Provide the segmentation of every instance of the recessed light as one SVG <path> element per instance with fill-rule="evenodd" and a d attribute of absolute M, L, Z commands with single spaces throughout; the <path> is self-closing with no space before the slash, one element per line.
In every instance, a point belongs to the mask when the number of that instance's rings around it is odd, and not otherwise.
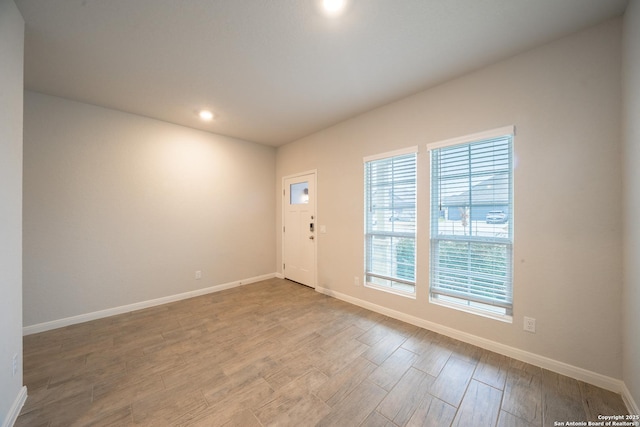
<path fill-rule="evenodd" d="M 331 15 L 337 15 L 341 13 L 345 8 L 346 4 L 346 0 L 322 0 L 322 6 L 326 14 Z"/>
<path fill-rule="evenodd" d="M 214 116 L 212 112 L 207 110 L 202 110 L 199 112 L 199 116 L 202 120 L 207 121 L 209 121 L 213 119 Z"/>

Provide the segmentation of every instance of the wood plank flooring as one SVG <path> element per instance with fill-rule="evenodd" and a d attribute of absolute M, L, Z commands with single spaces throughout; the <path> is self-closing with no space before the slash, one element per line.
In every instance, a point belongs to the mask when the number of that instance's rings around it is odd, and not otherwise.
<path fill-rule="evenodd" d="M 437 334 L 334 299 L 285 280 L 274 279 L 174 303 L 24 337 L 24 380 L 30 394 L 15 426 L 272 426 L 553 426 L 555 421 L 596 421 L 598 414 L 616 415 L 627 413 L 620 395 Z"/>

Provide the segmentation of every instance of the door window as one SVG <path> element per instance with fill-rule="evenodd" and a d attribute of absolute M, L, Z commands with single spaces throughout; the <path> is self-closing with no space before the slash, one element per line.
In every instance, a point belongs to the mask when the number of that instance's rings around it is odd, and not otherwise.
<path fill-rule="evenodd" d="M 301 204 L 309 204 L 309 198 L 308 181 L 303 181 L 305 182 L 294 183 L 290 185 L 290 205 Z"/>

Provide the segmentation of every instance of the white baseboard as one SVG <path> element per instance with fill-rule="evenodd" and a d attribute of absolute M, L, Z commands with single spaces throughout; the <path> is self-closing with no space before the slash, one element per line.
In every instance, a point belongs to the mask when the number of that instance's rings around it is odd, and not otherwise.
<path fill-rule="evenodd" d="M 2 423 L 2 427 L 13 427 L 27 398 L 27 387 L 23 386 L 20 390 L 6 417 Z"/>
<path fill-rule="evenodd" d="M 283 279 L 285 278 L 284 275 L 285 274 L 279 273 L 275 273 L 275 277 L 280 278 L 278 279 Z"/>
<path fill-rule="evenodd" d="M 203 295 L 241 286 L 260 281 L 276 277 L 276 273 L 262 275 L 218 285 L 174 295 L 112 308 L 84 314 L 32 325 L 23 327 L 23 335 L 28 335 L 46 331 L 89 321 L 134 311 Z"/>
<path fill-rule="evenodd" d="M 622 398 L 629 412 L 629 414 L 640 415 L 640 410 L 638 405 L 633 398 L 630 391 L 624 383 L 623 385 Z"/>
<path fill-rule="evenodd" d="M 429 321 L 375 304 L 328 289 L 317 287 L 316 291 L 376 312 L 441 334 L 524 362 L 612 391 L 624 395 L 625 385 L 623 381 L 552 359 L 467 333 Z M 633 402 L 627 389 L 625 403 L 629 406 L 628 401 Z M 635 411 L 631 413 L 637 414 L 637 405 Z M 628 407 L 629 411 L 633 408 Z"/>

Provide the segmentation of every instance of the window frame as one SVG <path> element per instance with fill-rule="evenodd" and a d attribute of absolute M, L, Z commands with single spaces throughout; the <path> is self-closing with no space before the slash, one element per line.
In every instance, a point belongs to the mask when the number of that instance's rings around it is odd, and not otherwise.
<path fill-rule="evenodd" d="M 418 219 L 417 215 L 418 181 L 418 145 L 401 149 L 369 156 L 363 158 L 364 198 L 364 286 L 370 288 L 414 299 L 416 298 L 417 268 L 417 225 Z M 404 157 L 413 154 L 413 192 L 414 196 L 413 203 L 414 208 L 413 227 L 413 232 L 377 231 L 371 230 L 372 220 L 370 216 L 373 212 L 371 207 L 372 199 L 371 179 L 368 175 L 369 167 L 373 162 L 386 161 L 396 158 Z M 413 240 L 413 280 L 397 277 L 392 274 L 386 275 L 373 271 L 372 248 L 374 237 L 392 238 L 390 255 L 396 257 L 395 265 L 397 262 L 397 252 L 393 250 L 393 239 L 404 239 L 408 238 Z M 389 281 L 390 285 L 371 282 L 370 278 L 376 278 L 382 281 Z M 402 284 L 412 287 L 412 291 L 402 289 Z M 394 265 L 394 259 L 388 259 L 390 267 Z M 398 287 L 393 287 L 393 283 L 397 283 Z"/>
<path fill-rule="evenodd" d="M 429 302 L 435 304 L 510 323 L 513 321 L 513 251 L 514 233 L 513 217 L 514 195 L 513 187 L 515 126 L 507 126 L 499 128 L 427 144 L 427 149 L 430 153 L 430 238 Z M 441 171 L 434 164 L 434 156 L 439 154 L 441 149 L 469 146 L 508 138 L 508 236 L 504 238 L 475 236 L 471 234 L 463 236 L 436 234 L 440 231 L 439 221 L 443 211 L 441 206 L 434 206 L 436 196 L 440 200 L 439 187 L 442 180 Z M 504 246 L 506 253 L 506 300 L 500 303 L 497 299 L 489 298 L 474 297 L 472 293 L 457 293 L 451 289 L 448 294 L 441 287 L 440 291 L 434 289 L 434 279 L 438 274 L 442 274 L 440 268 L 447 269 L 440 264 L 439 257 L 442 243 L 467 243 L 469 248 L 466 252 L 471 259 L 473 255 L 473 244 L 485 244 L 494 247 Z M 469 184 L 474 173 L 470 162 L 468 168 Z M 470 268 L 457 270 L 464 275 L 468 273 Z M 453 270 L 448 273 L 453 277 L 457 273 Z M 479 272 L 474 278 L 482 277 Z M 469 196 L 472 197 L 471 183 Z M 481 206 L 472 204 L 470 206 Z"/>

